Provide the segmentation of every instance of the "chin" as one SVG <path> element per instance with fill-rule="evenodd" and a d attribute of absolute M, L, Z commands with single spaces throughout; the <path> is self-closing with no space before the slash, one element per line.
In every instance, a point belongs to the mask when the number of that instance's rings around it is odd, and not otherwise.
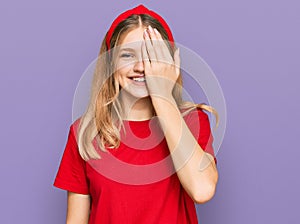
<path fill-rule="evenodd" d="M 133 97 L 139 99 L 151 97 L 150 96 L 148 92 L 146 93 L 139 93 L 136 92 L 132 93 L 128 93 Z"/>
<path fill-rule="evenodd" d="M 122 95 L 126 97 L 143 98 L 148 97 L 150 96 L 146 86 L 140 86 L 136 87 L 132 85 L 128 85 L 124 87 L 123 87 L 121 91 L 122 91 Z"/>

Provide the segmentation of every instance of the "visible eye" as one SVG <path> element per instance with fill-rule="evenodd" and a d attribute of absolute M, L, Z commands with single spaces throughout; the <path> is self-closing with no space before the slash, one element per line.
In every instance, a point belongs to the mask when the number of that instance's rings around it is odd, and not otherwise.
<path fill-rule="evenodd" d="M 119 56 L 122 58 L 129 58 L 134 57 L 134 55 L 129 53 L 124 53 Z"/>

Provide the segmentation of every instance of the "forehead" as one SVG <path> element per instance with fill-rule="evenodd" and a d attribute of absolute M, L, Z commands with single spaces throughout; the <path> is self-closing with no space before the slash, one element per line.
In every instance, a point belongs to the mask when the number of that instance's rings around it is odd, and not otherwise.
<path fill-rule="evenodd" d="M 120 40 L 119 45 L 132 45 L 141 44 L 144 38 L 143 37 L 143 32 L 145 29 L 145 27 L 139 27 L 132 30 L 131 30 L 123 35 L 122 36 Z"/>

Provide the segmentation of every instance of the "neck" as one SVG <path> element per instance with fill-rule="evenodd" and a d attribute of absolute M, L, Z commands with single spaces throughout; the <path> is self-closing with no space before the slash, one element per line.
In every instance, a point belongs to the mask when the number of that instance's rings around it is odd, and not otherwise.
<path fill-rule="evenodd" d="M 155 112 L 152 103 L 151 99 L 148 95 L 148 97 L 140 98 L 136 98 L 132 96 L 130 97 L 119 94 L 121 95 L 119 97 L 121 105 L 123 109 L 122 119 L 127 120 L 133 120 L 137 121 L 142 120 L 146 120 L 150 119 L 154 116 Z"/>

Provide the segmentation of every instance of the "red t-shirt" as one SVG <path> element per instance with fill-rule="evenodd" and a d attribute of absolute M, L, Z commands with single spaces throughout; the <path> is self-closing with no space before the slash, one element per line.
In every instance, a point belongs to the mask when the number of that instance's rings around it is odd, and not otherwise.
<path fill-rule="evenodd" d="M 76 128 L 78 124 L 78 120 L 71 125 L 67 142 L 58 172 L 54 184 L 56 187 L 73 192 L 83 194 L 89 194 L 91 197 L 90 224 L 101 223 L 120 224 L 118 223 L 169 224 L 197 224 L 198 222 L 194 203 L 182 186 L 174 169 L 167 144 L 159 125 L 158 120 L 154 119 L 142 121 L 124 121 L 126 134 L 121 129 L 121 145 L 116 149 L 107 149 L 108 153 L 98 150 L 101 160 L 93 160 L 85 161 L 80 157 L 76 140 Z M 197 109 L 184 116 L 185 121 L 201 147 L 205 151 L 210 153 L 214 156 L 212 145 L 213 138 L 211 134 L 208 116 L 201 109 Z"/>

